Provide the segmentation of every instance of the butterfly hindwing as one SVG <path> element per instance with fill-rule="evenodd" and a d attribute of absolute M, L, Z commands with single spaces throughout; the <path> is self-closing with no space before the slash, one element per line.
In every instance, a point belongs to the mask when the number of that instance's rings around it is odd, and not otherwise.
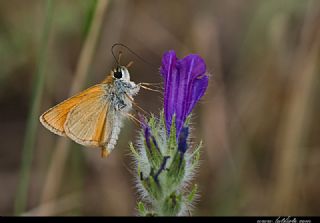
<path fill-rule="evenodd" d="M 67 136 L 76 142 L 83 145 L 88 146 L 92 146 L 99 147 L 105 144 L 112 129 L 111 124 L 112 120 L 108 120 L 108 116 L 107 115 L 110 108 L 110 104 L 108 100 L 104 96 L 100 96 L 85 101 L 79 104 L 71 110 L 64 125 L 64 128 Z"/>

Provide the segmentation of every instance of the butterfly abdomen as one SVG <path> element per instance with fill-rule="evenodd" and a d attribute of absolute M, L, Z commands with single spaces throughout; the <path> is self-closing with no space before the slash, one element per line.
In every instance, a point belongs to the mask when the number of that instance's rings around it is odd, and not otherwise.
<path fill-rule="evenodd" d="M 107 145 L 103 145 L 104 148 L 108 150 L 108 153 L 112 153 L 110 152 L 114 149 L 117 142 L 118 138 L 122 125 L 122 115 L 120 114 L 115 114 L 113 120 L 113 122 L 110 134 L 106 144 Z"/>

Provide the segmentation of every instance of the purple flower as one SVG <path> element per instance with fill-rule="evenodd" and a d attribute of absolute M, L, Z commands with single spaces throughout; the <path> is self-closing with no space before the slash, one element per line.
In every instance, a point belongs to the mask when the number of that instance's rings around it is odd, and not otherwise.
<path fill-rule="evenodd" d="M 170 130 L 173 116 L 175 113 L 176 124 L 176 138 L 178 139 L 186 119 L 198 101 L 204 94 L 208 85 L 208 77 L 206 71 L 206 65 L 203 59 L 199 56 L 195 54 L 191 54 L 182 59 L 178 59 L 174 51 L 170 50 L 163 55 L 162 64 L 160 71 L 164 79 L 165 90 L 164 95 L 164 112 L 165 116 L 167 133 L 170 134 Z"/>

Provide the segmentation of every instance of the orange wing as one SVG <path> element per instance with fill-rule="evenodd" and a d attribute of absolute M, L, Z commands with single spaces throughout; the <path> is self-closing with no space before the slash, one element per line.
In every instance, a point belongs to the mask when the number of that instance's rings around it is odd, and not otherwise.
<path fill-rule="evenodd" d="M 59 135 L 61 136 L 65 136 L 66 134 L 65 135 L 64 125 L 67 119 L 67 116 L 71 110 L 81 103 L 96 98 L 98 98 L 105 94 L 105 90 L 104 90 L 102 85 L 98 84 L 85 90 L 74 96 L 64 101 L 53 107 L 44 113 L 40 116 L 40 122 L 48 129 L 54 133 Z"/>
<path fill-rule="evenodd" d="M 67 119 L 64 125 L 64 129 L 67 136 L 76 142 L 83 145 L 87 146 L 91 146 L 100 147 L 104 146 L 107 142 L 112 129 L 112 116 L 108 118 L 109 110 L 109 102 L 107 98 L 103 96 L 89 99 L 78 105 L 73 109 L 70 112 L 67 116 Z"/>

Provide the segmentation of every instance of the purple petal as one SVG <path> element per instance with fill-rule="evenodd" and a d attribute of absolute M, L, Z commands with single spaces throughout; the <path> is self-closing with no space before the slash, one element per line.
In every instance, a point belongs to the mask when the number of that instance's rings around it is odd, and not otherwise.
<path fill-rule="evenodd" d="M 187 110 L 187 114 L 190 114 L 193 109 L 195 105 L 200 99 L 204 94 L 208 86 L 208 76 L 204 75 L 201 77 L 199 77 L 196 79 L 194 81 L 191 92 L 192 92 L 190 102 L 188 105 Z"/>
<path fill-rule="evenodd" d="M 191 54 L 180 60 L 177 59 L 175 52 L 172 50 L 164 54 L 160 71 L 164 79 L 165 88 L 164 99 L 164 111 L 165 115 L 167 132 L 170 133 L 170 129 L 172 122 L 173 115 L 176 114 L 176 137 L 178 137 L 186 119 L 191 112 L 198 100 L 203 96 L 208 84 L 208 78 L 206 74 L 206 66 L 204 61 L 199 55 Z"/>
<path fill-rule="evenodd" d="M 174 109 L 173 111 L 172 106 L 174 104 L 175 100 L 175 89 L 171 87 L 174 86 L 176 82 L 177 73 L 176 64 L 177 58 L 175 52 L 172 50 L 164 54 L 163 58 L 162 59 L 161 73 L 164 78 L 165 89 L 164 96 L 165 100 L 164 101 L 164 110 L 165 114 L 166 126 L 169 133 L 170 129 L 171 123 L 172 121 L 172 117 L 174 113 Z"/>
<path fill-rule="evenodd" d="M 199 88 L 196 86 L 200 77 L 203 77 L 206 71 L 206 67 L 205 63 L 202 58 L 195 54 L 191 54 L 180 61 L 180 75 L 184 75 L 184 80 L 180 87 L 181 92 L 183 92 L 183 97 L 179 99 L 183 101 L 183 106 L 179 109 L 181 109 L 181 119 L 180 119 L 182 123 L 179 129 L 180 130 L 184 123 L 187 117 L 191 112 L 193 108 L 196 103 L 201 97 L 206 89 L 206 87 L 200 97 L 199 94 L 202 92 L 198 92 Z"/>

